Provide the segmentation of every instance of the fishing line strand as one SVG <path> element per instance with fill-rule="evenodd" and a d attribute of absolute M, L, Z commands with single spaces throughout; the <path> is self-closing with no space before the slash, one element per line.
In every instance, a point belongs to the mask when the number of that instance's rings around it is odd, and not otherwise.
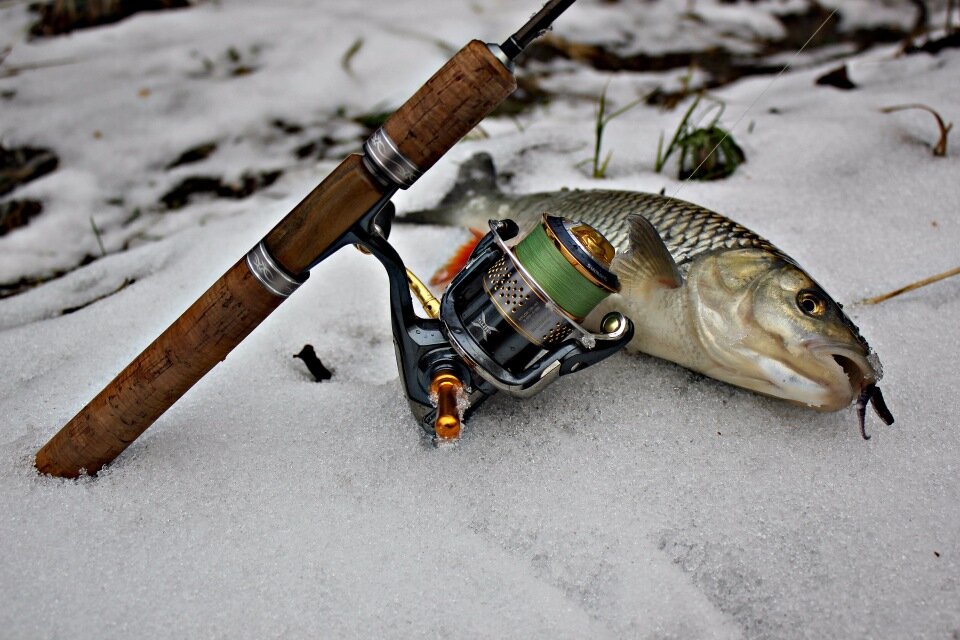
<path fill-rule="evenodd" d="M 579 318 L 585 318 L 595 306 L 608 296 L 608 292 L 595 285 L 577 271 L 575 267 L 563 256 L 548 236 L 541 223 L 523 240 L 515 248 L 517 260 L 525 267 L 533 278 L 558 305 L 573 316 Z"/>
<path fill-rule="evenodd" d="M 717 150 L 730 136 L 732 132 L 753 109 L 759 101 L 768 91 L 795 62 L 813 40 L 839 10 L 839 6 L 831 12 L 793 56 L 784 66 L 777 75 L 772 78 L 729 129 L 724 134 L 720 141 L 716 144 L 689 176 L 677 188 L 670 197 L 675 198 Z M 709 109 L 697 123 L 697 128 L 705 120 Z M 661 206 L 661 210 L 665 207 L 666 203 Z"/>

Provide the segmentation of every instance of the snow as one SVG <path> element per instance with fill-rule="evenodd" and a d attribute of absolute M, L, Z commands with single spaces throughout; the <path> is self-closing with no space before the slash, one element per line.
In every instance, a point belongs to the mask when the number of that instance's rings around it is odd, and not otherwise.
<path fill-rule="evenodd" d="M 477 411 L 458 446 L 436 450 L 417 432 L 397 378 L 388 318 L 386 279 L 375 260 L 344 249 L 315 269 L 308 283 L 98 477 L 67 481 L 38 476 L 31 463 L 38 448 L 324 176 L 360 138 L 351 116 L 399 104 L 448 56 L 439 44 L 501 38 L 537 8 L 521 2 L 250 2 L 226 0 L 185 10 L 139 15 L 115 25 L 27 43 L 23 2 L 0 7 L 0 49 L 12 45 L 3 67 L 57 63 L 0 78 L 3 145 L 49 146 L 60 156 L 60 168 L 10 194 L 44 201 L 44 214 L 0 239 L 0 283 L 74 268 L 86 254 L 100 256 L 92 217 L 109 255 L 0 304 L 0 636 L 14 638 L 241 637 L 400 637 L 687 638 L 954 637 L 960 633 L 960 436 L 957 428 L 960 280 L 948 280 L 871 307 L 856 301 L 957 266 L 960 242 L 960 155 L 953 139 L 946 159 L 930 154 L 938 133 L 928 112 L 880 113 L 884 106 L 920 102 L 936 107 L 947 121 L 960 122 L 960 51 L 903 56 L 886 46 L 847 59 L 854 92 L 813 85 L 836 61 L 737 82 L 716 92 L 749 161 L 725 182 L 684 184 L 652 170 L 658 135 L 672 132 L 682 112 L 639 106 L 609 124 L 603 148 L 614 151 L 607 181 L 592 180 L 576 165 L 591 155 L 595 101 L 607 80 L 616 107 L 681 74 L 605 74 L 567 63 L 549 64 L 546 85 L 565 97 L 517 118 L 484 122 L 487 137 L 463 142 L 397 202 L 400 210 L 434 206 L 451 186 L 459 162 L 488 150 L 516 193 L 578 186 L 660 191 L 716 209 L 767 237 L 803 264 L 845 307 L 884 361 L 883 391 L 898 422 L 890 428 L 870 417 L 871 441 L 861 441 L 852 409 L 823 415 L 731 387 L 652 358 L 621 354 L 526 401 L 496 398 Z M 685 9 L 688 2 L 629 5 L 581 1 L 556 25 L 559 36 L 601 42 L 619 14 L 621 31 Z M 238 176 L 283 168 L 283 178 L 245 200 L 198 199 L 179 211 L 162 211 L 158 198 L 187 175 Z M 777 4 L 694 3 L 723 35 L 698 26 L 688 38 L 750 39 L 755 32 L 772 33 Z M 447 259 L 462 230 L 398 225 L 391 239 L 413 270 L 425 276 Z M 335 377 L 317 385 L 292 355 L 311 342 Z M 326 134 L 339 141 L 323 160 L 297 160 L 294 149 Z M 214 140 L 219 149 L 200 163 L 164 170 L 184 150 Z M 255 72 L 234 77 L 231 46 Z M 346 73 L 340 59 L 359 37 L 364 41 Z M 271 121 L 300 123 L 303 132 L 284 135 Z M 871 12 L 862 1 L 848 20 Z"/>

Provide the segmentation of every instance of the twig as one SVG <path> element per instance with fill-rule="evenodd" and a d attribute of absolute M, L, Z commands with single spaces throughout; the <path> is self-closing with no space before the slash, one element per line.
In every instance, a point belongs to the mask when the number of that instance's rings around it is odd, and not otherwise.
<path fill-rule="evenodd" d="M 941 157 L 946 156 L 948 135 L 954 123 L 945 123 L 939 113 L 929 106 L 921 104 L 907 104 L 887 107 L 880 109 L 884 113 L 891 113 L 897 111 L 912 109 L 919 109 L 924 110 L 932 114 L 936 119 L 940 132 L 940 138 L 933 150 L 933 155 Z"/>
<path fill-rule="evenodd" d="M 882 295 L 862 300 L 862 304 L 877 304 L 899 295 L 922 287 L 956 275 L 960 274 L 960 267 L 958 267 L 942 273 L 910 284 L 898 289 Z"/>
<path fill-rule="evenodd" d="M 136 282 L 136 280 L 131 278 L 124 278 L 123 282 L 115 289 L 76 306 L 66 308 L 61 311 L 61 315 L 66 315 L 74 313 L 102 300 L 114 295 L 129 286 Z"/>
<path fill-rule="evenodd" d="M 79 63 L 78 59 L 55 59 L 53 60 L 41 61 L 30 63 L 26 63 L 19 65 L 14 65 L 4 68 L 0 68 L 0 78 L 4 78 L 16 76 L 23 72 L 61 66 Z M 0 59 L 0 63 L 4 62 Z"/>
<path fill-rule="evenodd" d="M 350 46 L 343 55 L 341 59 L 341 66 L 348 75 L 353 76 L 354 74 L 351 65 L 352 60 L 356 54 L 360 51 L 364 44 L 364 38 L 357 38 Z"/>
<path fill-rule="evenodd" d="M 911 3 L 917 8 L 917 14 L 912 30 L 911 28 L 910 39 L 914 39 L 927 32 L 929 23 L 928 16 L 928 11 L 925 0 L 911 0 Z"/>
<path fill-rule="evenodd" d="M 459 47 L 449 42 L 418 31 L 413 29 L 407 29 L 399 27 L 385 26 L 384 30 L 393 34 L 411 38 L 432 44 L 447 56 L 451 57 L 457 53 Z"/>

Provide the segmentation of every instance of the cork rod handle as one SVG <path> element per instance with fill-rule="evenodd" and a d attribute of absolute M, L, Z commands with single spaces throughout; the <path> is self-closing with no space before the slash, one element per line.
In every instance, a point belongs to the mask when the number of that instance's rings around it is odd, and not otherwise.
<path fill-rule="evenodd" d="M 36 453 L 36 467 L 40 472 L 63 477 L 76 477 L 85 472 L 94 474 L 117 456 L 178 399 L 227 354 L 281 303 L 282 299 L 268 292 L 255 280 L 244 260 L 240 260 L 219 279 L 185 312 Z"/>
<path fill-rule="evenodd" d="M 492 53 L 487 45 L 477 39 L 469 43 L 452 58 L 385 122 L 384 129 L 396 143 L 400 151 L 422 171 L 426 171 L 459 140 L 468 133 L 487 115 L 503 102 L 516 88 L 516 80 L 508 68 Z"/>

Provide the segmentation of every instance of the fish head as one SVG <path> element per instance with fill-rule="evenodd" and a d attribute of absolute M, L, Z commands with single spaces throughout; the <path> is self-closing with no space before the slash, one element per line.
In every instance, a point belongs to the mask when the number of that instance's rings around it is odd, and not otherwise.
<path fill-rule="evenodd" d="M 882 374 L 878 359 L 842 308 L 807 274 L 786 257 L 763 249 L 750 248 L 719 251 L 703 258 L 691 267 L 687 277 L 695 305 L 701 305 L 695 314 L 699 337 L 718 370 L 710 374 L 752 390 L 825 411 L 836 411 L 863 397 L 864 389 L 873 389 Z"/>

